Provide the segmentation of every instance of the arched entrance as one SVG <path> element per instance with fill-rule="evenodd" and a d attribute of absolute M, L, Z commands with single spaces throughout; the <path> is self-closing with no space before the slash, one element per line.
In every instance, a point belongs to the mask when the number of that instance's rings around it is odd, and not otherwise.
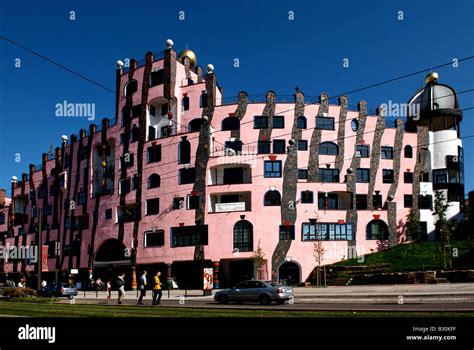
<path fill-rule="evenodd" d="M 100 277 L 104 282 L 110 278 L 114 283 L 118 274 L 125 273 L 126 277 L 126 284 L 131 283 L 130 270 L 131 263 L 130 256 L 125 245 L 117 239 L 108 239 L 102 243 L 96 252 L 93 267 L 94 267 L 93 271 L 94 279 Z"/>
<path fill-rule="evenodd" d="M 300 284 L 300 267 L 297 263 L 290 261 L 288 262 L 284 262 L 279 268 L 279 283 L 283 284 L 284 285 L 296 285 Z"/>

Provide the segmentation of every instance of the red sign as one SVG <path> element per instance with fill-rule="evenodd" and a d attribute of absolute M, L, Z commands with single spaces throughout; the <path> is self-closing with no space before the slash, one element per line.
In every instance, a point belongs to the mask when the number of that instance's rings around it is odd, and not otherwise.
<path fill-rule="evenodd" d="M 42 246 L 42 253 L 41 257 L 42 261 L 42 272 L 47 272 L 49 271 L 48 266 L 48 246 Z"/>
<path fill-rule="evenodd" d="M 275 161 L 277 158 L 277 156 L 273 155 L 269 155 L 269 159 L 272 161 Z"/>
<path fill-rule="evenodd" d="M 375 220 L 379 220 L 380 219 L 380 215 L 374 214 L 373 215 L 373 216 Z"/>

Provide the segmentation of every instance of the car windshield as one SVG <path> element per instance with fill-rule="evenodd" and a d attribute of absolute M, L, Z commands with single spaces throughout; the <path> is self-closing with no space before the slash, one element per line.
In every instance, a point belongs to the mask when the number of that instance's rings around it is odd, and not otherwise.
<path fill-rule="evenodd" d="M 271 285 L 273 287 L 278 287 L 282 285 L 280 284 L 275 282 L 267 281 L 267 283 Z"/>

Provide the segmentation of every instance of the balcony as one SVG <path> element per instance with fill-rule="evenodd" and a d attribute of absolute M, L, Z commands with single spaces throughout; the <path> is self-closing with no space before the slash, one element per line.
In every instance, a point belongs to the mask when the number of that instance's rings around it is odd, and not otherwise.
<path fill-rule="evenodd" d="M 231 165 L 224 165 L 222 166 L 217 166 L 210 169 L 211 177 L 210 186 L 222 185 L 239 184 L 250 184 L 252 179 L 251 174 L 251 169 L 250 165 L 243 165 L 239 166 Z"/>
<path fill-rule="evenodd" d="M 245 211 L 251 211 L 251 192 L 240 192 L 238 193 L 232 193 L 212 194 L 210 197 L 210 212 L 213 213 L 234 212 Z"/>
<path fill-rule="evenodd" d="M 132 205 L 120 206 L 117 209 L 117 222 L 119 223 L 132 222 L 136 219 L 138 219 L 138 211 L 137 213 L 138 205 L 136 204 L 130 204 Z"/>

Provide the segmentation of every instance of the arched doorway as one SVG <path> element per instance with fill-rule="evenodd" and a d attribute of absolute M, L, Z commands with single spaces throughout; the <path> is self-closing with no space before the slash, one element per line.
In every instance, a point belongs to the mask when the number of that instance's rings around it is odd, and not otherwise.
<path fill-rule="evenodd" d="M 279 283 L 283 284 L 284 285 L 299 285 L 300 283 L 300 267 L 297 263 L 290 261 L 288 262 L 284 262 L 279 268 Z"/>
<path fill-rule="evenodd" d="M 126 277 L 126 284 L 129 285 L 131 281 L 130 270 L 131 262 L 130 255 L 125 245 L 117 239 L 108 239 L 102 243 L 96 252 L 95 255 L 93 267 L 94 267 L 93 271 L 94 279 L 100 277 L 103 282 L 107 281 L 110 278 L 112 282 L 115 282 L 118 274 L 125 273 Z"/>

